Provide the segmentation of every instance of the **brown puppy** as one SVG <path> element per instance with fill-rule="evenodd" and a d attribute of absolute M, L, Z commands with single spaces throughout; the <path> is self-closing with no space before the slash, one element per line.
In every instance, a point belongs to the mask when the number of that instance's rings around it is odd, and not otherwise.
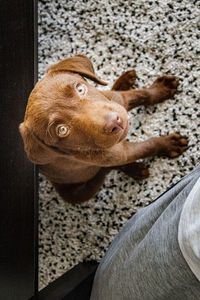
<path fill-rule="evenodd" d="M 40 169 L 54 185 L 59 194 L 67 201 L 73 203 L 79 203 L 90 199 L 98 190 L 102 184 L 105 176 L 112 168 L 119 169 L 136 179 L 147 178 L 148 170 L 144 164 L 135 162 L 139 159 L 157 155 L 162 155 L 173 158 L 183 153 L 187 148 L 188 140 L 177 133 L 164 136 L 151 138 L 143 142 L 129 142 L 125 140 L 128 130 L 127 111 L 140 105 L 152 105 L 163 101 L 173 96 L 178 86 L 178 80 L 173 76 L 167 76 L 159 77 L 150 88 L 138 90 L 129 90 L 136 79 L 135 71 L 125 72 L 115 83 L 111 91 L 99 91 L 84 79 L 88 78 L 102 85 L 107 85 L 95 75 L 91 61 L 85 55 L 78 55 L 51 66 L 47 69 L 47 75 L 37 83 L 30 95 L 24 121 L 20 126 L 20 130 L 28 158 L 34 163 L 40 165 Z"/>

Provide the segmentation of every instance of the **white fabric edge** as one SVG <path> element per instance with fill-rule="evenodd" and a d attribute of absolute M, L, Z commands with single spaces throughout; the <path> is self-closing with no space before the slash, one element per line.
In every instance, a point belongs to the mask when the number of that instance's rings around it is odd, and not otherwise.
<path fill-rule="evenodd" d="M 180 218 L 178 229 L 178 242 L 183 256 L 189 266 L 191 270 L 200 282 L 200 177 L 193 187 L 186 200 L 183 207 Z"/>

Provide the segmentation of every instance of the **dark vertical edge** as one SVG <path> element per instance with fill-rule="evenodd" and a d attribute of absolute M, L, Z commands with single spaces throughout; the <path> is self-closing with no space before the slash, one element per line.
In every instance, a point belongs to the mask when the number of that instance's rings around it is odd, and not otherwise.
<path fill-rule="evenodd" d="M 34 83 L 35 85 L 38 79 L 38 0 L 33 0 L 33 4 L 34 18 Z"/>
<path fill-rule="evenodd" d="M 1 132 L 0 139 L 1 149 L 0 178 L 1 176 L 0 203 L 0 299 L 5 300 L 26 300 L 34 295 L 37 288 L 38 281 L 37 277 L 38 269 L 37 242 L 38 202 L 37 172 L 33 165 L 28 161 L 24 152 L 22 140 L 19 133 L 18 126 L 22 122 L 27 101 L 28 96 L 37 78 L 37 2 L 33 0 L 6 1 L 0 0 L 0 16 L 1 20 L 0 33 L 1 38 L 0 49 L 0 72 L 1 76 L 0 123 Z"/>
<path fill-rule="evenodd" d="M 38 239 L 38 213 L 39 215 L 38 209 L 39 211 L 38 201 L 39 195 L 38 197 L 39 192 L 38 187 L 38 169 L 36 165 L 34 167 L 34 268 L 35 272 L 34 276 L 35 280 L 34 289 L 35 296 L 37 296 L 38 292 L 39 280 L 39 259 L 38 248 L 39 244 Z"/>
<path fill-rule="evenodd" d="M 38 222 L 39 208 L 38 204 L 39 198 L 38 177 L 38 168 L 35 164 L 34 169 L 34 249 L 35 269 L 35 294 L 36 296 L 38 292 L 39 280 L 39 265 L 38 248 L 39 244 L 38 239 L 39 239 L 38 230 Z M 33 0 L 34 21 L 34 84 L 37 82 L 38 78 L 38 2 L 37 0 Z"/>

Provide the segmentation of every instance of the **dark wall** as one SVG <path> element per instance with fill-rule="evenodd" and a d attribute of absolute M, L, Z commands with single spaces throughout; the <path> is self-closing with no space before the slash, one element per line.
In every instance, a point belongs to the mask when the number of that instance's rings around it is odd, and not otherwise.
<path fill-rule="evenodd" d="M 1 178 L 0 201 L 0 299 L 7 300 L 23 300 L 33 296 L 37 279 L 36 268 L 37 264 L 36 247 L 34 239 L 37 235 L 37 200 L 37 192 L 34 184 L 35 176 L 35 167 L 27 160 L 24 152 L 23 145 L 18 129 L 19 123 L 23 121 L 26 104 L 29 93 L 33 87 L 37 72 L 37 57 L 36 53 L 37 45 L 33 43 L 36 38 L 36 3 L 31 0 L 20 0 L 16 1 L 10 0 L 0 0 L 0 18 L 1 22 L 0 31 L 0 36 L 1 40 L 0 45 L 0 80 L 1 84 L 0 103 L 0 174 Z"/>

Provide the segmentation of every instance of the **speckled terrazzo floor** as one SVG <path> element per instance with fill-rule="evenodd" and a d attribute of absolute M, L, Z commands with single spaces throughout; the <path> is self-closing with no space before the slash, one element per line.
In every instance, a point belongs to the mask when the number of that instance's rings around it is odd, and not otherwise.
<path fill-rule="evenodd" d="M 133 109 L 130 113 L 130 131 L 128 136 L 130 140 L 143 140 L 149 137 L 178 131 L 190 138 L 190 147 L 185 154 L 174 160 L 163 158 L 147 159 L 146 163 L 150 166 L 150 177 L 146 180 L 137 182 L 117 171 L 110 173 L 98 195 L 85 204 L 73 206 L 65 203 L 58 196 L 50 184 L 44 177 L 40 175 L 39 258 L 40 289 L 78 263 L 87 260 L 95 259 L 99 261 L 114 237 L 125 222 L 141 207 L 147 205 L 170 186 L 192 170 L 199 163 L 200 153 L 199 139 L 200 127 L 200 59 L 200 2 L 187 0 L 177 1 L 106 1 L 63 1 L 39 0 L 39 76 L 43 77 L 46 67 L 50 64 L 79 53 L 86 54 L 92 61 L 99 77 L 109 83 L 108 89 L 113 82 L 124 70 L 135 68 L 138 76 L 136 87 L 148 86 L 156 79 L 157 75 L 166 74 L 177 75 L 180 80 L 178 92 L 173 100 L 169 100 L 153 107 Z"/>

